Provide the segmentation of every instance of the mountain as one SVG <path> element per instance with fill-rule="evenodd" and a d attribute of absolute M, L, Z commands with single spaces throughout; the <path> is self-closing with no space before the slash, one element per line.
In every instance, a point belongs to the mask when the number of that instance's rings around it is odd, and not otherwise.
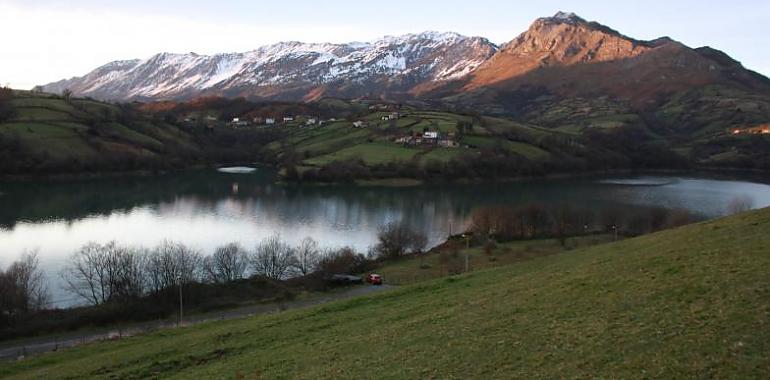
<path fill-rule="evenodd" d="M 483 63 L 497 51 L 497 47 L 484 38 L 463 36 L 455 33 L 426 32 L 395 37 L 386 37 L 373 42 L 344 44 L 284 42 L 262 47 L 246 53 L 220 54 L 209 56 L 192 53 L 184 54 L 161 53 L 145 60 L 116 61 L 101 67 L 86 75 L 45 85 L 43 90 L 57 93 L 67 88 L 80 95 L 113 100 L 142 99 L 174 99 L 189 98 L 203 94 L 286 100 L 311 100 L 325 96 L 354 97 L 376 94 L 406 95 L 413 87 L 426 82 L 444 82 L 464 76 Z"/>
<path fill-rule="evenodd" d="M 380 39 L 372 42 L 343 44 L 284 42 L 259 48 L 251 52 L 212 55 L 162 53 L 148 59 L 112 62 L 84 76 L 45 85 L 44 90 L 57 93 L 69 87 L 77 95 L 113 100 L 182 100 L 204 95 L 247 98 L 259 100 L 311 101 L 329 97 L 346 99 L 373 98 L 508 117 L 518 121 L 572 133 L 581 133 L 589 129 L 637 126 L 652 134 L 685 133 L 692 137 L 763 124 L 770 120 L 770 79 L 745 68 L 723 52 L 709 47 L 691 48 L 668 37 L 646 41 L 634 39 L 599 23 L 588 21 L 572 13 L 559 12 L 555 16 L 536 19 L 524 33 L 499 47 L 481 37 L 467 37 L 454 33 L 427 32 Z"/>

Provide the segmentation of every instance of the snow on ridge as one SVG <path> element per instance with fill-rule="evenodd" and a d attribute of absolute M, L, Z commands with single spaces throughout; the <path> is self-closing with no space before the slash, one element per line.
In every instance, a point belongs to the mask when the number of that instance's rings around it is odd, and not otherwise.
<path fill-rule="evenodd" d="M 295 41 L 282 42 L 262 46 L 254 50 L 241 53 L 224 53 L 212 55 L 201 55 L 194 53 L 159 53 L 145 59 L 113 62 L 80 78 L 81 93 L 98 92 L 110 97 L 167 96 L 215 88 L 223 89 L 258 85 L 290 83 L 294 81 L 324 83 L 345 77 L 350 80 L 363 83 L 368 78 L 375 78 L 380 75 L 413 75 L 424 80 L 447 80 L 462 77 L 475 69 L 486 59 L 488 54 L 481 54 L 487 46 L 497 47 L 483 39 L 468 37 L 452 32 L 425 31 L 420 33 L 397 36 L 387 36 L 371 42 L 329 43 L 306 43 Z M 456 48 L 461 50 L 452 50 L 452 54 L 461 54 L 459 59 L 446 59 L 444 53 Z M 473 44 L 463 43 L 469 40 L 474 40 Z"/>

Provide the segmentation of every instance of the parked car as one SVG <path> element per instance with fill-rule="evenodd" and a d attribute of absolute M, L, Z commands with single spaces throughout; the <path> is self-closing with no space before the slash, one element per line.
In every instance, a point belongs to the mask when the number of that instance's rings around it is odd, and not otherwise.
<path fill-rule="evenodd" d="M 360 284 L 364 281 L 360 277 L 351 275 L 341 274 L 335 274 L 329 277 L 329 281 L 338 284 Z"/>
<path fill-rule="evenodd" d="M 367 282 L 373 285 L 382 285 L 383 281 L 381 275 L 373 273 L 372 273 L 367 276 Z"/>

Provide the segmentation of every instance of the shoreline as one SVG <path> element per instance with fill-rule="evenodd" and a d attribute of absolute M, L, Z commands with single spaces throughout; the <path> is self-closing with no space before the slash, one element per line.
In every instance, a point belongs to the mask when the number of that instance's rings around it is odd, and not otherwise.
<path fill-rule="evenodd" d="M 519 182 L 537 180 L 587 179 L 610 176 L 632 175 L 636 176 L 645 175 L 691 175 L 697 178 L 702 177 L 725 180 L 734 179 L 746 180 L 748 178 L 755 182 L 762 183 L 770 183 L 770 171 L 758 169 L 698 167 L 679 169 L 630 169 L 596 170 L 571 173 L 553 173 L 531 176 L 502 177 L 493 179 L 474 178 L 446 179 L 440 177 L 424 179 L 405 177 L 367 178 L 352 178 L 346 181 L 323 182 L 317 181 L 286 181 L 279 173 L 279 167 L 267 163 L 251 162 L 233 162 L 195 165 L 177 169 L 120 171 L 113 172 L 67 173 L 48 175 L 31 174 L 25 175 L 0 175 L 0 183 L 7 182 L 46 182 L 83 181 L 108 178 L 135 177 L 139 178 L 158 177 L 179 173 L 233 166 L 248 166 L 258 168 L 267 168 L 275 171 L 277 175 L 274 184 L 279 185 L 299 185 L 322 186 L 349 185 L 360 187 L 413 187 L 446 184 L 474 184 Z"/>

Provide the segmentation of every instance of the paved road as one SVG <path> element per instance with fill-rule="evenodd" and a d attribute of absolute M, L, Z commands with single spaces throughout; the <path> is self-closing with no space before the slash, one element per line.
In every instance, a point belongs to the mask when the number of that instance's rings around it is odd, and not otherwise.
<path fill-rule="evenodd" d="M 162 329 L 176 327 L 175 321 L 163 320 L 143 323 L 139 323 L 88 333 L 79 332 L 59 334 L 54 336 L 39 337 L 10 342 L 6 344 L 0 343 L 0 360 L 11 360 L 24 358 L 31 355 L 54 351 L 86 343 L 105 340 L 112 340 Z M 273 313 L 292 309 L 305 308 L 334 301 L 352 298 L 392 288 L 392 285 L 375 286 L 363 285 L 340 291 L 326 293 L 303 300 L 251 305 L 234 309 L 192 315 L 185 318 L 183 325 L 192 325 L 210 321 L 235 319 L 248 317 L 261 314 Z"/>

